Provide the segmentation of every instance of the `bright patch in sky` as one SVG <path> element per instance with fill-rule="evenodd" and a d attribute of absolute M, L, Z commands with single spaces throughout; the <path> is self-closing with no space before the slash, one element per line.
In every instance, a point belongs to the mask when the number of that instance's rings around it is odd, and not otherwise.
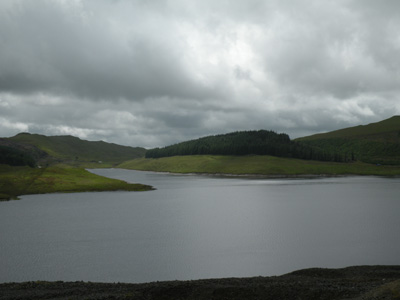
<path fill-rule="evenodd" d="M 21 131 L 51 135 L 70 134 L 91 140 L 102 140 L 127 145 L 149 147 L 162 146 L 203 136 L 241 130 L 264 129 L 287 133 L 295 137 L 378 121 L 400 113 L 400 2 L 395 0 L 306 1 L 272 0 L 202 1 L 182 0 L 160 1 L 122 0 L 117 1 L 101 0 L 35 0 L 3 0 L 0 5 L 0 135 L 11 136 Z"/>

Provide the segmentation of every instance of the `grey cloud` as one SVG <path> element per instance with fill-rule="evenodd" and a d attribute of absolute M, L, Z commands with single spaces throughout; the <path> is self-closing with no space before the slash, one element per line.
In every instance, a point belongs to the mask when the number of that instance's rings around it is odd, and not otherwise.
<path fill-rule="evenodd" d="M 176 0 L 171 1 L 85 0 L 64 1 L 58 0 L 3 0 L 0 5 L 0 135 L 7 136 L 23 131 L 51 134 L 73 134 L 91 140 L 99 139 L 124 144 L 149 147 L 160 146 L 202 136 L 238 130 L 267 129 L 288 133 L 292 137 L 377 121 L 400 112 L 399 58 L 400 38 L 398 32 L 400 17 L 399 1 L 345 0 L 341 1 L 269 0 L 206 1 Z"/>
<path fill-rule="evenodd" d="M 158 30 L 156 34 L 141 24 L 141 18 L 137 12 L 132 18 L 142 32 L 124 32 L 119 36 L 118 30 L 124 31 L 123 24 L 119 24 L 114 29 L 112 25 L 113 20 L 99 20 L 88 11 L 86 17 L 79 16 L 86 7 L 67 7 L 58 1 L 40 1 L 36 2 L 18 1 L 24 5 L 16 5 L 3 12 L 0 24 L 0 36 L 5 38 L 0 40 L 3 54 L 0 58 L 0 90 L 25 93 L 43 91 L 47 91 L 57 94 L 71 94 L 79 97 L 108 99 L 123 98 L 136 100 L 148 97 L 171 95 L 178 97 L 204 97 L 211 91 L 191 78 L 182 61 L 181 45 L 174 43 L 179 41 L 174 34 L 172 21 L 157 18 L 157 15 L 150 15 L 154 24 L 148 25 Z"/>
<path fill-rule="evenodd" d="M 305 9 L 296 11 L 284 12 L 278 15 L 280 19 L 279 24 L 287 25 L 286 29 L 278 32 L 273 38 L 261 44 L 261 48 L 271 49 L 264 58 L 265 62 L 265 70 L 271 74 L 283 87 L 292 88 L 296 92 L 312 94 L 319 93 L 332 95 L 339 98 L 348 98 L 362 93 L 392 89 L 398 90 L 398 78 L 394 72 L 400 61 L 394 50 L 393 33 L 387 28 L 389 23 L 393 25 L 398 23 L 400 19 L 388 19 L 384 14 L 376 16 L 380 22 L 371 22 L 369 14 L 360 10 L 352 10 L 341 2 L 329 5 L 324 9 L 315 1 Z M 274 20 L 265 27 L 271 26 L 275 29 Z M 359 7 L 364 6 L 360 2 Z M 381 55 L 383 51 L 387 55 Z"/>

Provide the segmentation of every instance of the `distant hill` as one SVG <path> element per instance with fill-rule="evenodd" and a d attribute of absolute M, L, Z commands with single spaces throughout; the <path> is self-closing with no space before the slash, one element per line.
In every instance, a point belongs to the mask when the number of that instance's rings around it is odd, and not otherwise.
<path fill-rule="evenodd" d="M 317 147 L 326 151 L 337 151 L 346 156 L 353 156 L 354 158 L 365 162 L 381 164 L 400 164 L 400 116 L 394 116 L 390 118 L 379 122 L 336 130 L 331 132 L 318 134 L 313 135 L 296 139 L 297 141 L 310 146 Z"/>
<path fill-rule="evenodd" d="M 6 164 L 16 166 L 21 166 L 25 165 L 33 167 L 39 163 L 45 161 L 49 156 L 46 152 L 31 144 L 16 142 L 8 138 L 0 138 L 0 164 Z"/>
<path fill-rule="evenodd" d="M 4 145 L 0 145 L 0 164 L 7 164 L 13 166 L 27 166 L 34 167 L 36 166 L 36 162 L 32 155 L 29 152 L 18 149 L 18 148 L 6 146 Z"/>
<path fill-rule="evenodd" d="M 0 144 L 9 147 L 13 147 L 24 151 L 31 154 L 39 163 L 44 163 L 51 164 L 57 162 L 72 164 L 94 163 L 117 164 L 130 159 L 144 157 L 145 152 L 145 148 L 123 146 L 111 143 L 107 143 L 102 141 L 90 141 L 82 140 L 76 137 L 70 136 L 46 136 L 37 134 L 21 133 L 13 137 L 4 139 L 0 139 Z"/>
<path fill-rule="evenodd" d="M 156 158 L 176 156 L 195 155 L 270 155 L 280 157 L 297 158 L 310 160 L 333 161 L 343 161 L 343 157 L 333 152 L 328 152 L 317 149 L 311 146 L 291 141 L 288 135 L 283 133 L 278 134 L 272 131 L 262 130 L 256 131 L 243 131 L 205 137 L 194 140 L 187 141 L 161 148 L 152 149 L 147 151 L 145 157 L 148 158 Z"/>

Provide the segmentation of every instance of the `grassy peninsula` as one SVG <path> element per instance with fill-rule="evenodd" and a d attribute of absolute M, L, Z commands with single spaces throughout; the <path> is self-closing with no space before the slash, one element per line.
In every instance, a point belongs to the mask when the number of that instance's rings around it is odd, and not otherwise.
<path fill-rule="evenodd" d="M 149 186 L 140 184 L 132 184 L 119 180 L 102 177 L 88 172 L 83 168 L 102 168 L 115 166 L 127 159 L 144 156 L 145 148 L 122 146 L 101 141 L 87 141 L 71 136 L 46 136 L 37 134 L 21 133 L 13 137 L 0 139 L 0 199 L 16 199 L 19 195 L 65 192 L 108 191 L 122 190 L 127 191 L 145 191 L 153 188 Z"/>
<path fill-rule="evenodd" d="M 132 184 L 119 180 L 102 177 L 89 172 L 83 169 L 66 166 L 54 166 L 43 168 L 33 168 L 26 166 L 16 166 L 0 165 L 0 200 L 16 199 L 19 195 L 64 192 L 108 191 L 116 191 L 120 190 L 129 191 L 143 191 L 152 190 L 151 186 L 139 184 Z"/>

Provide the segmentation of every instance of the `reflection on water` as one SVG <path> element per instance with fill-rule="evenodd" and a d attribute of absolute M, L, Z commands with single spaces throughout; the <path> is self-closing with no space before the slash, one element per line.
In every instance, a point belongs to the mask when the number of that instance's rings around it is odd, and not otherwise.
<path fill-rule="evenodd" d="M 399 264 L 400 242 L 396 237 L 400 222 L 398 217 L 400 180 L 374 177 L 354 177 L 307 179 L 255 179 L 163 174 L 113 169 L 91 170 L 98 174 L 129 181 L 153 185 L 158 190 L 147 192 L 114 192 L 23 196 L 23 200 L 0 203 L 1 242 L 0 247 L 0 282 L 36 280 L 74 280 L 113 282 L 139 282 L 163 280 L 276 275 L 307 267 L 339 267 L 364 264 Z"/>

